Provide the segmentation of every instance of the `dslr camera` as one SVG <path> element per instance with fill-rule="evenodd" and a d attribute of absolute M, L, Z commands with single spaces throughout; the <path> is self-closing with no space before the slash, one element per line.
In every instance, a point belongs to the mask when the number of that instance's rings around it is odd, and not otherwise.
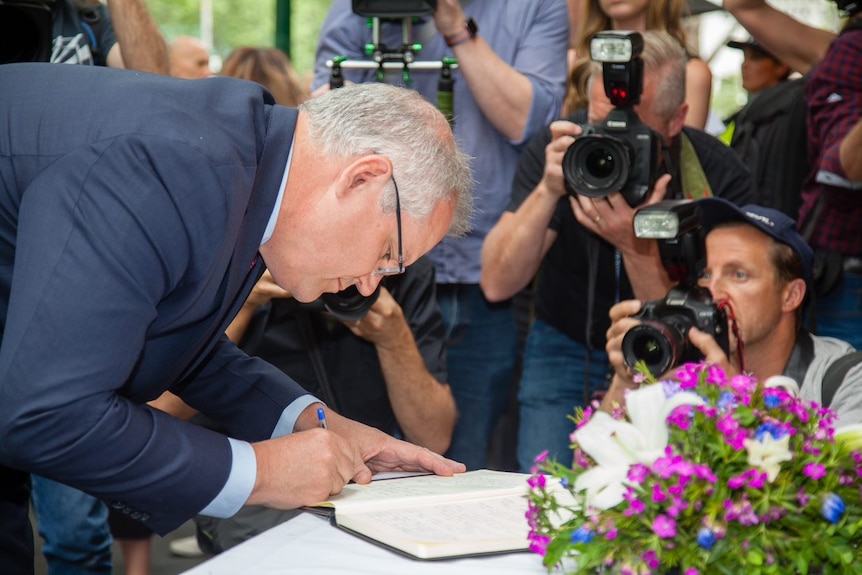
<path fill-rule="evenodd" d="M 633 317 L 641 319 L 641 323 L 631 328 L 623 337 L 622 348 L 625 364 L 632 368 L 640 361 L 644 361 L 651 374 L 658 376 L 683 363 L 700 361 L 704 356 L 688 339 L 689 329 L 694 327 L 713 336 L 725 353 L 729 353 L 726 313 L 716 306 L 708 289 L 698 285 L 697 280 L 704 266 L 705 254 L 704 234 L 700 225 L 700 208 L 691 200 L 667 200 L 641 209 L 635 214 L 634 223 L 636 237 L 658 239 L 662 261 L 672 280 L 680 282 L 663 299 L 645 302 L 641 311 Z"/>
<path fill-rule="evenodd" d="M 352 9 L 355 14 L 366 17 L 379 18 L 401 18 L 433 14 L 436 10 L 436 0 L 352 0 Z"/>
<path fill-rule="evenodd" d="M 334 293 L 325 293 L 312 303 L 300 304 L 303 308 L 321 311 L 328 311 L 332 316 L 341 321 L 357 321 L 363 319 L 377 300 L 381 289 L 381 282 L 371 296 L 365 296 L 360 293 L 355 286 L 351 286 L 341 291 Z"/>
<path fill-rule="evenodd" d="M 642 123 L 633 107 L 639 103 L 643 88 L 643 63 L 640 57 L 643 47 L 643 38 L 640 33 L 631 31 L 607 31 L 598 33 L 590 43 L 591 60 L 602 63 L 604 92 L 615 107 L 603 122 L 582 126 L 583 132 L 565 152 L 562 163 L 566 189 L 570 193 L 595 198 L 603 198 L 619 190 L 630 206 L 635 207 L 643 203 L 656 181 L 660 165 L 662 142 L 662 136 Z"/>

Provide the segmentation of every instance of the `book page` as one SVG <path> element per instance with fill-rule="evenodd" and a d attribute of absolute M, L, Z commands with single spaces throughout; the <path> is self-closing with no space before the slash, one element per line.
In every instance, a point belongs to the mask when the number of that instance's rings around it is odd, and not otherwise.
<path fill-rule="evenodd" d="M 523 550 L 528 548 L 527 536 L 529 529 L 525 516 L 528 504 L 525 495 L 510 495 L 452 502 L 436 503 L 384 510 L 344 513 L 336 511 L 336 524 L 420 558 L 433 558 L 494 552 Z"/>
<path fill-rule="evenodd" d="M 486 470 L 476 470 L 448 477 L 430 475 L 375 481 L 366 485 L 352 484 L 346 485 L 341 493 L 333 496 L 327 501 L 316 504 L 315 507 L 334 507 L 338 511 L 396 508 L 433 501 L 453 501 L 487 496 L 511 494 L 519 495 L 526 494 L 528 474 L 515 473 Z"/>

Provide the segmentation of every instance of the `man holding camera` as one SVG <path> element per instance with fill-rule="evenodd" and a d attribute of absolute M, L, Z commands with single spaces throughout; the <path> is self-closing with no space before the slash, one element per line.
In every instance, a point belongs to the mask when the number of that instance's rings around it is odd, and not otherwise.
<path fill-rule="evenodd" d="M 741 208 L 717 197 L 698 201 L 705 240 L 706 261 L 699 284 L 709 289 L 716 304 L 727 311 L 729 342 L 728 350 L 723 349 L 713 336 L 695 327 L 689 330 L 687 343 L 700 350 L 708 363 L 718 365 L 730 376 L 744 372 L 752 374 L 761 382 L 772 376 L 782 375 L 792 378 L 800 387 L 800 397 L 830 406 L 837 412 L 840 424 L 862 422 L 862 360 L 850 344 L 834 338 L 814 336 L 802 327 L 802 306 L 810 292 L 814 257 L 812 250 L 796 230 L 794 220 L 777 210 L 749 204 Z M 612 323 L 607 335 L 607 351 L 615 372 L 611 387 L 601 406 L 608 410 L 624 401 L 625 391 L 636 387 L 630 369 L 635 359 L 624 352 L 625 335 L 641 322 L 631 316 L 639 312 L 643 304 L 638 300 L 628 300 L 615 305 L 610 312 Z M 836 371 L 829 368 L 839 361 L 848 361 L 843 370 Z"/>
<path fill-rule="evenodd" d="M 483 247 L 482 289 L 490 301 L 504 299 L 521 290 L 539 272 L 536 293 L 536 316 L 526 343 L 520 398 L 519 466 L 527 471 L 536 455 L 545 449 L 560 460 L 571 457 L 567 441 L 573 426 L 566 416 L 590 399 L 592 391 L 607 388 L 608 360 L 603 350 L 608 323 L 607 312 L 614 303 L 633 294 L 642 299 L 663 298 L 672 282 L 660 262 L 656 241 L 636 239 L 631 228 L 634 209 L 619 191 L 597 198 L 567 194 L 563 156 L 583 130 L 577 123 L 559 120 L 532 141 L 523 155 L 515 178 L 511 204 L 487 238 Z M 683 125 L 687 110 L 684 100 L 686 55 L 680 44 L 664 32 L 643 33 L 643 88 L 639 105 L 633 106 L 642 122 L 657 132 L 663 142 L 654 190 L 644 201 L 651 204 L 666 196 L 677 198 L 716 195 L 744 204 L 753 198 L 753 179 L 736 154 L 711 136 Z M 603 73 L 596 69 L 591 81 L 590 122 L 601 120 L 611 107 L 603 88 Z M 586 118 L 582 113 L 568 119 L 583 123 Z M 636 76 L 630 90 L 640 88 Z"/>

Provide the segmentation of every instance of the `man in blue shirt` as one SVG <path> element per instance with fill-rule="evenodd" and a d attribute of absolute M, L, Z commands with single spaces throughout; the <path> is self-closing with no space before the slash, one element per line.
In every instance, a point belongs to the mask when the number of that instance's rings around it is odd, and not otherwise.
<path fill-rule="evenodd" d="M 476 213 L 468 236 L 444 240 L 429 254 L 437 269 L 438 301 L 447 325 L 449 379 L 460 415 L 448 455 L 474 469 L 487 466 L 487 453 L 492 429 L 506 402 L 513 381 L 518 337 L 511 300 L 493 304 L 486 300 L 479 289 L 481 245 L 508 203 L 513 175 L 524 141 L 559 114 L 565 91 L 568 38 L 568 14 L 565 0 L 477 0 L 461 3 L 456 0 L 439 0 L 433 16 L 420 17 L 413 27 L 413 40 L 423 46 L 416 60 L 438 61 L 445 57 L 457 57 L 458 67 L 454 72 L 454 131 L 457 141 L 474 160 Z M 334 0 L 320 35 L 313 88 L 325 90 L 330 74 L 326 61 L 343 55 L 352 60 L 367 60 L 364 49 L 373 37 L 362 16 L 352 13 L 350 0 Z M 413 69 L 411 86 L 431 102 L 437 102 L 439 73 Z M 401 22 L 382 22 L 381 41 L 389 47 L 402 45 Z M 350 82 L 374 82 L 377 70 L 345 69 L 342 75 Z M 403 85 L 401 68 L 387 72 L 385 81 Z"/>

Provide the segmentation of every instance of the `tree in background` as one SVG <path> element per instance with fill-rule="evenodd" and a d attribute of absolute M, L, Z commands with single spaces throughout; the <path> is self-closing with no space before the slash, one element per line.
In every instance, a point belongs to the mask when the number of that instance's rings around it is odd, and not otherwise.
<path fill-rule="evenodd" d="M 213 40 L 212 53 L 224 58 L 234 49 L 241 46 L 275 47 L 276 0 L 235 0 L 227 1 L 213 0 Z M 318 0 L 291 0 L 291 59 L 297 71 L 302 75 L 311 72 L 314 62 L 314 52 L 319 32 L 330 2 Z M 200 0 L 147 0 L 148 7 L 168 41 L 181 35 L 201 36 L 200 25 Z"/>

